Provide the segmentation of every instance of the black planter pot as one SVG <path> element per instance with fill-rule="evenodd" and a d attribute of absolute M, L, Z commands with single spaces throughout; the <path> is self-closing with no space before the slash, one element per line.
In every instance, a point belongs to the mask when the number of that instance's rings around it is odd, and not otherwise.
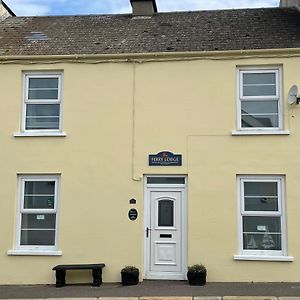
<path fill-rule="evenodd" d="M 192 272 L 188 271 L 187 274 L 188 280 L 190 285 L 205 285 L 206 283 L 206 271 L 196 272 Z"/>
<path fill-rule="evenodd" d="M 121 275 L 122 285 L 126 286 L 129 285 L 137 285 L 139 282 L 139 271 L 121 271 Z"/>

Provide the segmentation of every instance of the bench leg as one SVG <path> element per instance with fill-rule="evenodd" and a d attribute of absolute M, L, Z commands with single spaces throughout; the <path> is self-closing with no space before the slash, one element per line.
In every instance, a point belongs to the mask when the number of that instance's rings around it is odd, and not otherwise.
<path fill-rule="evenodd" d="M 93 286 L 100 286 L 102 283 L 102 270 L 100 269 L 94 269 L 92 270 L 93 278 Z"/>
<path fill-rule="evenodd" d="M 64 270 L 56 270 L 56 287 L 61 287 L 65 285 L 65 281 L 66 271 Z"/>

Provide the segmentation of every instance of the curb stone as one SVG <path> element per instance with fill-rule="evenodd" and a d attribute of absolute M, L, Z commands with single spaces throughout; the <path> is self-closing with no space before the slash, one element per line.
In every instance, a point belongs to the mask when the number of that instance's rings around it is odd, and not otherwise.
<path fill-rule="evenodd" d="M 278 300 L 278 298 L 273 296 L 225 296 L 224 295 L 223 300 Z"/>
<path fill-rule="evenodd" d="M 196 296 L 192 299 L 195 300 L 222 300 L 222 297 L 218 296 L 202 296 L 196 297 Z M 288 298 L 287 300 L 289 300 Z"/>
<path fill-rule="evenodd" d="M 97 299 L 102 300 L 139 300 L 139 297 L 100 297 Z"/>
<path fill-rule="evenodd" d="M 174 296 L 160 297 L 150 296 L 152 297 L 140 297 L 140 299 L 138 300 L 191 300 L 194 298 L 190 296 L 191 297 L 178 297 Z"/>
<path fill-rule="evenodd" d="M 65 298 L 66 297 L 62 298 L 52 298 L 36 299 L 32 299 L 33 300 L 98 300 L 98 298 L 96 297 L 85 297 L 77 298 L 69 297 Z M 27 299 L 27 300 L 31 300 L 31 299 Z M 11 298 L 10 300 L 12 300 Z M 18 300 L 20 300 L 19 298 Z"/>
<path fill-rule="evenodd" d="M 15 299 L 11 298 L 5 300 L 300 300 L 300 296 L 291 297 L 285 296 L 287 297 L 264 296 L 222 296 L 224 297 L 218 296 L 144 296 L 140 297 L 85 297 L 77 298 L 73 297 L 61 298 L 39 298 L 29 299 L 19 298 Z"/>

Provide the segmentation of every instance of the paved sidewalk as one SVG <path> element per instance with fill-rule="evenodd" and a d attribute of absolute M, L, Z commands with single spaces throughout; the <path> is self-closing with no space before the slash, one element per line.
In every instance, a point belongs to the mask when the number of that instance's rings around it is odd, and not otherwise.
<path fill-rule="evenodd" d="M 268 297 L 246 296 L 237 296 L 215 297 L 178 297 L 174 296 L 164 297 L 151 297 L 145 296 L 147 297 L 110 297 L 88 298 L 64 298 L 62 299 L 75 300 L 299 300 L 300 298 L 298 297 Z M 44 299 L 38 299 L 41 300 L 60 300 L 60 298 L 46 298 Z M 16 299 L 11 299 L 14 300 L 18 300 Z"/>
<path fill-rule="evenodd" d="M 205 297 L 199 300 L 247 300 L 251 296 L 264 296 L 260 298 L 254 298 L 254 300 L 278 300 L 271 297 L 298 297 L 298 299 L 279 298 L 282 300 L 300 300 L 300 283 L 209 283 L 204 286 L 189 286 L 186 281 L 159 281 L 147 280 L 135 286 L 130 286 L 124 287 L 119 283 L 105 283 L 98 287 L 93 287 L 89 285 L 67 285 L 61 288 L 57 288 L 53 285 L 19 285 L 21 286 L 12 285 L 0 286 L 0 299 L 38 299 L 61 298 L 99 298 L 102 300 L 108 297 L 112 300 L 118 297 L 126 297 L 130 299 L 151 300 L 157 299 L 157 297 L 168 296 L 168 300 L 178 299 L 175 297 L 187 297 L 179 300 L 198 300 L 198 297 Z M 226 297 L 228 296 L 248 296 L 245 298 Z"/>

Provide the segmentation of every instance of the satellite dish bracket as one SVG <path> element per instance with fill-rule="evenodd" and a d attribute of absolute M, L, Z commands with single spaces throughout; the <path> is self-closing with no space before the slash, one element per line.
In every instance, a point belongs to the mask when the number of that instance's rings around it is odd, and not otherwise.
<path fill-rule="evenodd" d="M 300 96 L 298 94 L 298 89 L 297 85 L 293 85 L 290 89 L 288 93 L 288 103 L 291 105 L 295 103 L 298 105 L 300 102 Z"/>

